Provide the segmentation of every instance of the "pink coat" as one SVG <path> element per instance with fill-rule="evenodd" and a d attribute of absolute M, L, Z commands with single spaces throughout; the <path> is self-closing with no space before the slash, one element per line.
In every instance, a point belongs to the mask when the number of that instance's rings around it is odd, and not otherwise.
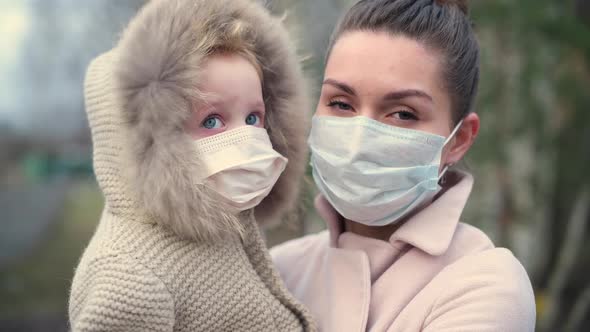
<path fill-rule="evenodd" d="M 366 238 L 350 233 L 343 233 L 341 219 L 325 199 L 319 202 L 318 211 L 328 224 L 328 231 L 294 240 L 273 248 L 271 254 L 289 290 L 310 309 L 322 331 L 347 332 L 376 331 L 462 331 L 519 332 L 534 331 L 536 313 L 533 291 L 526 271 L 509 250 L 495 247 L 485 234 L 471 226 L 458 221 L 471 190 L 474 178 L 468 174 L 460 174 L 461 180 L 430 205 L 411 218 L 392 235 L 389 242 Z"/>

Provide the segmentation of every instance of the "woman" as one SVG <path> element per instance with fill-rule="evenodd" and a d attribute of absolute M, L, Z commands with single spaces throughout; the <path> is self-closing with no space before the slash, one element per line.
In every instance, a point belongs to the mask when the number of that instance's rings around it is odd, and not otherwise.
<path fill-rule="evenodd" d="M 327 53 L 325 75 L 309 141 L 314 179 L 321 193 L 316 200 L 316 208 L 328 226 L 328 231 L 289 242 L 273 249 L 272 256 L 290 291 L 310 308 L 322 331 L 533 331 L 535 320 L 534 295 L 526 272 L 509 250 L 495 247 L 482 231 L 458 221 L 472 188 L 473 178 L 466 172 L 446 170 L 462 159 L 473 143 L 479 130 L 480 120 L 472 110 L 479 79 L 479 49 L 468 15 L 466 1 L 430 0 L 361 0 L 348 11 L 335 30 Z"/>

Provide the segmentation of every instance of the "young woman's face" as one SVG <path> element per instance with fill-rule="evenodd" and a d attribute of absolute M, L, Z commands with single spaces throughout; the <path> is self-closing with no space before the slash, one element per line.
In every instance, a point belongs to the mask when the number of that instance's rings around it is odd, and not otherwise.
<path fill-rule="evenodd" d="M 450 99 L 444 88 L 439 71 L 440 65 L 436 56 L 417 42 L 402 36 L 392 36 L 385 33 L 365 32 L 353 32 L 342 35 L 334 46 L 327 63 L 320 101 L 317 110 L 317 115 L 325 115 L 347 117 L 362 115 L 390 125 L 424 131 L 444 136 L 450 133 L 451 106 Z"/>
<path fill-rule="evenodd" d="M 447 137 L 453 128 L 450 97 L 442 80 L 441 65 L 438 53 L 428 49 L 415 40 L 402 36 L 394 36 L 386 33 L 366 31 L 354 31 L 343 34 L 335 44 L 327 61 L 320 99 L 316 111 L 316 116 L 352 117 L 362 115 L 389 125 L 422 131 Z M 479 126 L 478 116 L 473 113 L 443 153 L 443 164 L 457 162 L 470 146 Z M 454 144 L 459 143 L 464 145 L 456 155 L 448 155 Z M 455 142 L 464 138 L 469 138 L 465 142 Z"/>
<path fill-rule="evenodd" d="M 238 55 L 214 55 L 206 60 L 202 73 L 202 83 L 199 87 L 200 91 L 205 95 L 205 99 L 194 107 L 192 114 L 186 124 L 185 129 L 194 139 L 198 139 L 210 136 L 245 125 L 250 125 L 260 127 L 264 127 L 265 106 L 263 100 L 261 82 L 258 73 L 253 65 L 243 57 Z"/>

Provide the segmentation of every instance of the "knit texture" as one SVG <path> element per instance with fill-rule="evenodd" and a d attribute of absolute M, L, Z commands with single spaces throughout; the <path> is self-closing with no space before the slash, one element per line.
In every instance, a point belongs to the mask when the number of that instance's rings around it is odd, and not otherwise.
<path fill-rule="evenodd" d="M 94 59 L 88 70 L 85 83 L 86 108 L 93 139 L 94 169 L 97 180 L 105 196 L 105 207 L 99 225 L 76 270 L 71 289 L 69 308 L 70 323 L 73 331 L 316 331 L 307 310 L 290 295 L 273 267 L 252 210 L 241 214 L 239 218 L 244 232 L 229 232 L 219 241 L 209 241 L 180 235 L 177 230 L 155 219 L 140 202 L 131 184 L 129 165 L 136 162 L 129 138 L 129 126 L 116 93 L 117 87 L 113 68 L 118 64 L 119 50 L 115 49 Z M 204 220 L 207 216 L 194 216 Z"/>
<path fill-rule="evenodd" d="M 73 331 L 312 331 L 310 318 L 305 310 L 290 297 L 269 263 L 269 258 L 255 224 L 251 220 L 246 229 L 249 242 L 243 243 L 236 237 L 223 243 L 199 245 L 189 241 L 184 241 L 159 226 L 121 219 L 106 211 L 95 234 L 78 267 L 72 286 L 69 311 Z"/>

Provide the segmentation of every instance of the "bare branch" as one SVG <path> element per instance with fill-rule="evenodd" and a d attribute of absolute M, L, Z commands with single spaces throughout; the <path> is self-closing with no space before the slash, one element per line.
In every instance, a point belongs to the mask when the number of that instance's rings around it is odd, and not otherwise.
<path fill-rule="evenodd" d="M 565 331 L 581 331 L 582 325 L 588 314 L 590 310 L 590 283 L 580 295 L 568 317 L 566 326 Z"/>
<path fill-rule="evenodd" d="M 540 323 L 540 331 L 553 331 L 559 317 L 562 317 L 561 312 L 561 295 L 575 264 L 576 259 L 582 248 L 588 219 L 590 211 L 589 188 L 584 188 L 576 201 L 567 229 L 566 233 L 556 266 L 549 281 L 547 311 Z"/>

